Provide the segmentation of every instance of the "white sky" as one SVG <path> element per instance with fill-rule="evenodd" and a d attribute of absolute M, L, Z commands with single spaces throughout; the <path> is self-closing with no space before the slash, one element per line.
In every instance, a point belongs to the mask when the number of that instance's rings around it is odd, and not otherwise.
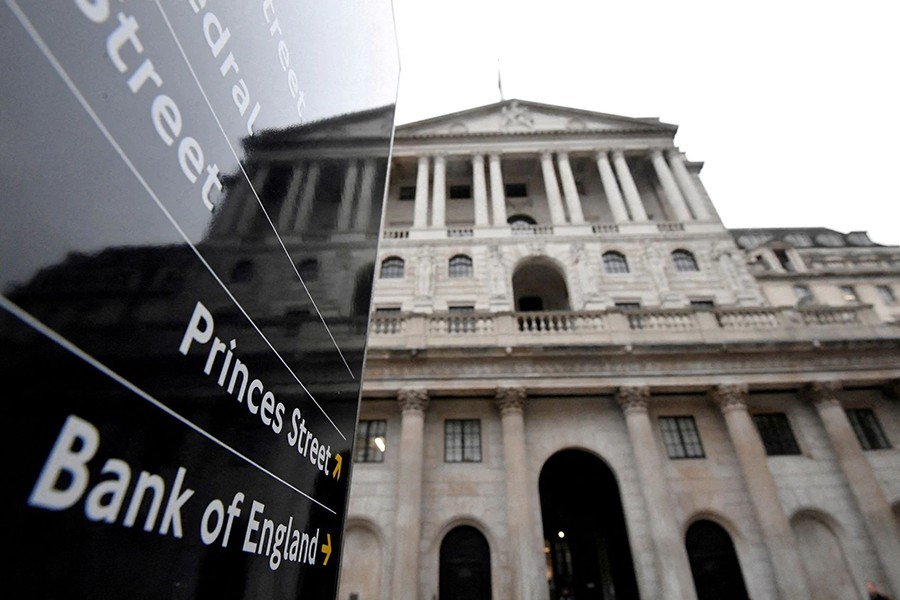
<path fill-rule="evenodd" d="M 863 230 L 877 243 L 900 245 L 900 7 L 896 0 L 844 2 L 793 0 L 760 0 L 744 3 L 706 1 L 620 0 L 571 1 L 457 0 L 450 2 L 393 0 L 402 67 L 396 123 L 404 123 L 499 101 L 497 70 L 499 58 L 504 96 L 633 117 L 656 117 L 680 127 L 674 142 L 693 160 L 706 162 L 700 176 L 727 227 L 828 227 L 845 232 Z"/>

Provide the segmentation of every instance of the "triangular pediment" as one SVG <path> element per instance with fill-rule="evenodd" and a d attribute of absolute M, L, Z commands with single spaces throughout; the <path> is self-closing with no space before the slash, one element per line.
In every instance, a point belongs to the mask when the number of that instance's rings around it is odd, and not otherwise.
<path fill-rule="evenodd" d="M 397 128 L 397 137 L 433 137 L 479 135 L 506 135 L 551 133 L 632 132 L 643 131 L 676 132 L 676 126 L 664 123 L 654 118 L 634 118 L 519 100 L 509 100 L 403 125 Z"/>

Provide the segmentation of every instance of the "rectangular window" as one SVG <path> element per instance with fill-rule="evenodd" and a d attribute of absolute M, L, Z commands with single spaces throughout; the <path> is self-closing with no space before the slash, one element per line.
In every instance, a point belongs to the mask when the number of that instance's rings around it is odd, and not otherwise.
<path fill-rule="evenodd" d="M 357 429 L 355 451 L 354 458 L 355 462 L 374 462 L 378 463 L 383 462 L 383 457 L 385 449 L 385 442 L 386 420 L 361 420 Z"/>
<path fill-rule="evenodd" d="M 811 290 L 806 285 L 795 285 L 793 289 L 797 300 L 797 305 L 801 307 L 814 303 L 815 298 Z"/>
<path fill-rule="evenodd" d="M 445 420 L 445 462 L 481 462 L 480 420 L 474 419 L 467 419 L 463 420 Z"/>
<path fill-rule="evenodd" d="M 471 192 L 471 186 L 467 185 L 450 185 L 449 188 L 449 195 L 448 193 L 450 199 L 468 199 L 472 197 Z"/>
<path fill-rule="evenodd" d="M 800 451 L 791 429 L 787 416 L 783 413 L 773 413 L 769 414 L 754 414 L 752 418 L 758 430 L 768 455 L 799 455 Z"/>
<path fill-rule="evenodd" d="M 527 197 L 527 188 L 526 184 L 522 183 L 509 183 L 504 185 L 504 192 L 506 197 L 508 198 Z"/>
<path fill-rule="evenodd" d="M 874 413 L 871 409 L 847 409 L 846 413 L 862 448 L 865 450 L 875 450 L 892 448 L 880 425 Z"/>
<path fill-rule="evenodd" d="M 703 310 L 710 310 L 715 308 L 714 301 L 710 300 L 690 300 L 690 304 L 691 308 Z"/>
<path fill-rule="evenodd" d="M 692 416 L 679 416 L 675 417 L 660 417 L 659 421 L 668 457 L 673 459 L 690 458 L 704 458 L 704 453 L 698 430 Z"/>
<path fill-rule="evenodd" d="M 447 310 L 451 313 L 447 323 L 447 327 L 448 333 L 468 333 L 476 331 L 476 320 L 474 316 L 475 308 L 471 305 L 458 305 L 456 306 L 449 306 Z"/>
<path fill-rule="evenodd" d="M 897 300 L 895 295 L 892 289 L 889 285 L 877 285 L 876 288 L 879 295 L 883 302 L 887 304 L 894 304 Z"/>
<path fill-rule="evenodd" d="M 415 198 L 416 186 L 400 186 L 399 191 L 399 200 L 405 201 L 414 200 Z"/>

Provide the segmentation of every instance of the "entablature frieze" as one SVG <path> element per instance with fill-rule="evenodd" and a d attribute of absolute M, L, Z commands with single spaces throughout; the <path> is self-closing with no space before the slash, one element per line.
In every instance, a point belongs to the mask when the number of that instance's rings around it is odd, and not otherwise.
<path fill-rule="evenodd" d="M 667 150 L 675 147 L 671 139 L 655 137 L 647 138 L 628 138 L 620 135 L 606 138 L 575 139 L 567 138 L 554 139 L 542 136 L 533 136 L 529 139 L 430 140 L 425 142 L 407 143 L 403 140 L 395 140 L 391 159 L 410 159 L 441 154 L 454 159 L 466 159 L 476 154 L 490 155 L 499 154 L 503 159 L 533 157 L 538 160 L 542 152 L 566 152 L 570 159 L 583 157 L 595 159 L 598 151 L 606 151 L 610 153 L 617 150 L 624 152 L 627 157 L 648 155 L 651 149 Z"/>

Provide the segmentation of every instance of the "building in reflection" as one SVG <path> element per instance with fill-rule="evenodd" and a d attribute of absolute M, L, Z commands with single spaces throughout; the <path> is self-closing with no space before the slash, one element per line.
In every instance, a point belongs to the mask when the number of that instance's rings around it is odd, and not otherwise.
<path fill-rule="evenodd" d="M 20 457 L 10 476 L 15 495 L 7 518 L 16 523 L 11 533 L 23 558 L 46 549 L 46 512 L 29 507 L 25 498 L 62 422 L 70 413 L 98 425 L 108 446 L 119 436 L 128 440 L 119 455 L 137 465 L 187 466 L 191 489 L 230 498 L 238 488 L 266 504 L 267 513 L 291 514 L 293 528 L 322 532 L 320 550 L 328 534 L 336 550 L 342 547 L 340 524 L 348 496 L 347 483 L 316 468 L 285 441 L 290 425 L 277 437 L 253 410 L 229 393 L 210 371 L 206 348 L 179 353 L 180 342 L 198 301 L 210 310 L 216 333 L 254 377 L 287 406 L 285 423 L 295 407 L 302 409 L 306 426 L 334 456 L 350 454 L 357 411 L 376 250 L 386 181 L 394 110 L 389 106 L 281 130 L 263 132 L 245 141 L 243 167 L 229 175 L 221 206 L 202 240 L 195 244 L 117 246 L 90 253 L 70 253 L 64 260 L 41 269 L 27 281 L 3 290 L 6 298 L 80 351 L 64 350 L 2 310 L 0 331 L 6 351 L 1 372 L 12 389 L 29 389 L 29 402 L 16 403 L 7 414 L 13 427 L 27 423 L 27 436 L 13 438 Z M 55 597 L 76 582 L 100 596 L 140 598 L 171 594 L 198 598 L 333 597 L 338 567 L 323 568 L 321 555 L 315 567 L 287 563 L 274 572 L 265 558 L 243 552 L 238 541 L 227 549 L 195 543 L 193 527 L 186 537 L 192 551 L 177 550 L 162 536 L 136 534 L 118 537 L 86 520 L 81 504 L 64 513 L 66 540 L 55 540 L 60 521 L 53 521 L 54 546 L 69 559 L 53 568 L 53 578 L 28 579 L 32 596 Z M 192 514 L 193 502 L 184 509 L 185 523 L 198 524 L 204 505 L 198 502 L 200 514 Z M 109 577 L 111 563 L 122 573 L 141 573 L 141 577 Z M 284 488 L 284 480 L 316 502 Z M 161 406 L 185 420 L 175 420 Z M 310 395 L 324 408 L 318 412 Z M 33 418 L 38 405 L 42 419 Z"/>
<path fill-rule="evenodd" d="M 726 230 L 699 178 L 701 166 L 673 144 L 677 127 L 652 119 L 637 119 L 513 100 L 398 127 L 378 261 L 340 594 L 340 600 L 509 599 L 863 598 L 867 578 L 900 596 L 900 326 L 900 248 L 876 244 L 864 234 L 813 228 Z"/>

